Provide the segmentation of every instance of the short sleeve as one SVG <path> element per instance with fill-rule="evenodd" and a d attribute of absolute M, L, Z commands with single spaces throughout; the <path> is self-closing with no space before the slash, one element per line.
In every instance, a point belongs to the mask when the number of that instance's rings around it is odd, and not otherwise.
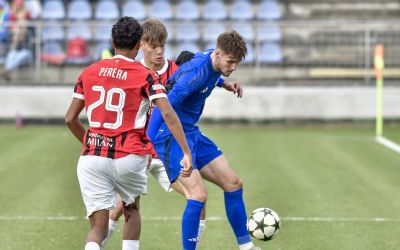
<path fill-rule="evenodd" d="M 73 98 L 75 98 L 83 100 L 85 99 L 84 97 L 83 86 L 83 82 L 81 76 L 79 76 L 79 77 L 76 84 L 74 89 Z"/>
<path fill-rule="evenodd" d="M 157 76 L 157 79 L 159 80 L 155 80 L 152 75 L 153 74 L 149 73 L 146 78 L 146 82 L 145 89 L 146 94 L 150 100 L 151 101 L 152 101 L 159 98 L 166 98 L 166 91 L 164 86 Z"/>
<path fill-rule="evenodd" d="M 217 82 L 217 86 L 220 87 L 222 87 L 223 83 L 224 85 L 225 80 L 221 77 L 220 77 Z"/>

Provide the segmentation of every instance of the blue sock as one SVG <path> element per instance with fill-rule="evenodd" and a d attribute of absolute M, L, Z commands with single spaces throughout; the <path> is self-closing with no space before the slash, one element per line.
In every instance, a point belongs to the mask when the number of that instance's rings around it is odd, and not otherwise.
<path fill-rule="evenodd" d="M 233 192 L 224 192 L 225 204 L 225 208 L 228 219 L 235 234 L 237 241 L 239 245 L 247 243 L 251 241 L 249 233 L 248 233 L 246 225 L 247 221 L 247 216 L 245 207 L 242 194 L 243 194 L 243 188 Z"/>
<path fill-rule="evenodd" d="M 188 199 L 182 218 L 182 242 L 184 250 L 192 250 L 196 249 L 196 248 L 200 218 L 201 211 L 205 203 L 199 201 Z"/>

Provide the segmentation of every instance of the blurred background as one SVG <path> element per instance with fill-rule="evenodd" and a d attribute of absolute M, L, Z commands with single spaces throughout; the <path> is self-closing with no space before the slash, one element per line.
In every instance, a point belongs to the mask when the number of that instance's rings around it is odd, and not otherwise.
<path fill-rule="evenodd" d="M 395 0 L 353 0 L 349 1 L 331 0 L 213 0 L 101 0 L 97 1 L 81 0 L 64 1 L 60 0 L 17 0 L 9 2 L 0 0 L 1 24 L 0 62 L 3 66 L 0 76 L 0 119 L 11 119 L 18 113 L 25 118 L 50 119 L 62 117 L 70 96 L 65 94 L 71 91 L 77 77 L 83 68 L 98 59 L 105 48 L 109 48 L 110 28 L 117 18 L 123 15 L 130 15 L 142 21 L 150 17 L 158 18 L 166 24 L 169 34 L 165 55 L 172 60 L 183 50 L 198 51 L 214 47 L 217 36 L 226 29 L 235 29 L 247 39 L 248 56 L 230 80 L 237 80 L 246 86 L 246 95 L 241 103 L 225 97 L 215 98 L 208 104 L 213 108 L 206 109 L 205 118 L 220 119 L 284 120 L 291 119 L 311 120 L 352 119 L 370 120 L 375 118 L 375 106 L 374 48 L 379 42 L 385 45 L 385 85 L 388 89 L 383 100 L 387 119 L 398 119 L 400 115 L 399 103 L 400 53 L 400 29 L 398 25 L 400 14 L 400 3 Z M 52 110 L 45 108 L 51 103 Z"/>
<path fill-rule="evenodd" d="M 25 118 L 54 119 L 62 117 L 69 99 L 64 91 L 71 91 L 77 77 L 84 67 L 99 59 L 103 50 L 110 47 L 110 29 L 117 18 L 123 15 L 133 16 L 142 21 L 149 17 L 158 18 L 166 24 L 169 34 L 165 54 L 167 58 L 173 59 L 183 50 L 199 51 L 214 47 L 217 36 L 226 29 L 235 29 L 247 39 L 248 56 L 230 80 L 237 80 L 246 86 L 247 96 L 241 104 L 223 96 L 212 100 L 227 105 L 210 104 L 214 109 L 205 111 L 205 118 L 216 119 L 288 120 L 375 119 L 375 100 L 374 49 L 377 44 L 384 43 L 385 75 L 386 96 L 383 100 L 386 118 L 397 120 L 400 116 L 399 102 L 400 54 L 400 30 L 398 23 L 400 12 L 400 3 L 395 0 L 366 1 L 356 0 L 347 1 L 333 0 L 318 1 L 314 0 L 235 0 L 198 1 L 186 0 L 102 0 L 98 1 L 78 0 L 67 1 L 55 0 L 19 0 L 8 2 L 1 0 L 0 5 L 2 11 L 0 61 L 4 65 L 0 77 L 0 99 L 1 103 L 0 118 L 11 119 L 18 113 Z M 33 106 L 26 103 L 38 103 Z M 46 108 L 50 103 L 52 108 Z M 137 59 L 142 57 L 140 52 Z"/>

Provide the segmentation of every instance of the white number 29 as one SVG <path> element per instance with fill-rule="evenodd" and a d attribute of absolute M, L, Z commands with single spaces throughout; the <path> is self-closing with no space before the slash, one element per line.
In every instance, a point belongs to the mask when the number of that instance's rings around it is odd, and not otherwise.
<path fill-rule="evenodd" d="M 106 92 L 103 86 L 93 86 L 92 89 L 93 91 L 100 92 L 100 96 L 98 100 L 93 103 L 89 106 L 88 105 L 87 114 L 88 119 L 90 127 L 99 127 L 103 126 L 105 128 L 111 129 L 115 129 L 119 128 L 122 124 L 123 118 L 123 106 L 124 108 L 126 93 L 120 88 L 112 88 Z M 103 104 L 105 101 L 105 109 L 108 111 L 117 112 L 117 117 L 115 123 L 110 123 L 106 122 L 102 124 L 98 122 L 92 120 L 92 114 L 93 110 Z M 114 94 L 118 94 L 119 96 L 117 105 L 111 103 L 113 99 Z"/>

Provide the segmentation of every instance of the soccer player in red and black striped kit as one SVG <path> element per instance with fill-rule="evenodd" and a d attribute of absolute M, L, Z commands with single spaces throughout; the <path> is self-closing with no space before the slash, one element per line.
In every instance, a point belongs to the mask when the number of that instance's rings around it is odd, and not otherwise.
<path fill-rule="evenodd" d="M 142 24 L 143 34 L 141 41 L 141 48 L 143 52 L 143 58 L 141 59 L 141 63 L 148 68 L 155 71 L 164 85 L 166 85 L 169 78 L 178 68 L 178 65 L 190 60 L 194 55 L 194 53 L 186 51 L 179 55 L 175 64 L 172 60 L 166 59 L 164 55 L 166 42 L 168 35 L 165 25 L 157 19 L 148 19 Z M 147 170 L 157 181 L 166 192 L 172 191 L 169 180 L 162 162 L 158 157 L 155 151 L 153 149 L 153 157 Z M 102 243 L 103 248 L 117 227 L 119 218 L 123 215 L 123 205 L 120 199 L 117 196 L 116 208 L 110 211 L 109 230 L 107 237 Z M 202 219 L 199 228 L 199 235 L 202 236 L 205 229 L 205 209 L 202 210 Z M 184 196 L 184 191 L 178 188 L 175 190 Z M 149 111 L 149 116 L 151 115 L 152 107 Z M 166 88 L 170 88 L 172 86 L 166 86 Z"/>
<path fill-rule="evenodd" d="M 115 190 L 123 200 L 126 217 L 124 228 L 122 250 L 134 250 L 139 249 L 140 226 L 139 197 L 147 191 L 147 176 L 145 172 L 148 160 L 148 155 L 152 153 L 150 144 L 146 141 L 145 128 L 147 120 L 147 112 L 151 101 L 159 107 L 184 152 L 182 176 L 189 176 L 192 170 L 191 154 L 184 135 L 181 124 L 165 95 L 165 88 L 160 82 L 155 72 L 147 69 L 140 63 L 133 60 L 137 55 L 143 30 L 139 23 L 133 17 L 121 17 L 112 28 L 112 43 L 117 55 L 112 58 L 99 61 L 86 68 L 79 77 L 74 92 L 72 101 L 65 118 L 67 125 L 77 139 L 83 143 L 83 150 L 78 163 L 77 172 L 82 195 L 91 227 L 86 239 L 85 250 L 100 250 L 100 244 L 107 235 L 108 227 L 109 210 L 115 207 Z M 89 123 L 89 129 L 85 130 L 77 117 L 85 107 Z"/>

